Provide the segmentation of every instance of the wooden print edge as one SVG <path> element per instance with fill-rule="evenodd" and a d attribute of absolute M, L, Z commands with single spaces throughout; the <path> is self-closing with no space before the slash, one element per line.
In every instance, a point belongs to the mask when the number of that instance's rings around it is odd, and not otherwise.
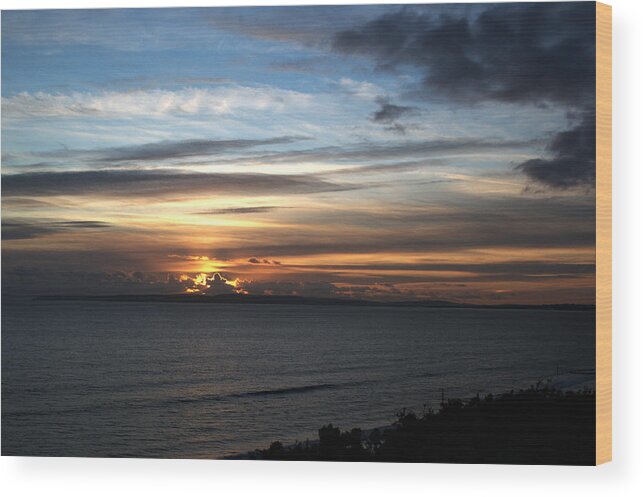
<path fill-rule="evenodd" d="M 611 206 L 612 184 L 612 50 L 612 6 L 596 2 L 596 465 L 612 461 L 612 266 L 612 233 Z"/>

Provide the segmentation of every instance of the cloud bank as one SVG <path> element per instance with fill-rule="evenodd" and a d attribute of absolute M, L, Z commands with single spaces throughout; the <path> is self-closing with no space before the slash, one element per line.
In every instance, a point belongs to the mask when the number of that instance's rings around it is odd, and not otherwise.
<path fill-rule="evenodd" d="M 427 98 L 444 97 L 454 101 L 474 103 L 485 101 L 532 103 L 550 102 L 571 105 L 584 105 L 593 98 L 595 79 L 594 59 L 595 9 L 591 2 L 550 4 L 517 4 L 492 6 L 473 19 L 466 16 L 444 16 L 437 17 L 410 9 L 385 14 L 360 26 L 339 32 L 334 37 L 332 48 L 341 53 L 367 56 L 374 60 L 380 69 L 394 69 L 406 65 L 414 66 L 423 71 L 422 90 Z"/>
<path fill-rule="evenodd" d="M 306 194 L 346 190 L 356 187 L 337 184 L 313 176 L 299 175 L 285 175 L 230 173 L 186 173 L 174 170 L 118 170 L 47 172 L 36 172 L 3 176 L 3 195 L 7 197 L 16 196 L 80 196 L 95 195 L 101 197 L 146 197 L 198 195 L 275 195 Z"/>

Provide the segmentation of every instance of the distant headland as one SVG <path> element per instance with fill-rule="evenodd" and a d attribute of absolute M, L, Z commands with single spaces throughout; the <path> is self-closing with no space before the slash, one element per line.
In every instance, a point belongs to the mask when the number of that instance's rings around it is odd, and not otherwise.
<path fill-rule="evenodd" d="M 124 294 L 122 295 L 43 295 L 35 297 L 35 300 L 62 301 L 134 302 L 191 303 L 228 304 L 294 305 L 337 306 L 418 307 L 445 308 L 502 309 L 564 310 L 594 310 L 596 305 L 588 304 L 573 304 L 569 303 L 536 305 L 532 304 L 505 304 L 487 305 L 436 300 L 398 301 L 391 302 L 342 298 L 328 298 L 287 295 L 255 295 L 233 294 L 206 295 L 192 294 Z"/>

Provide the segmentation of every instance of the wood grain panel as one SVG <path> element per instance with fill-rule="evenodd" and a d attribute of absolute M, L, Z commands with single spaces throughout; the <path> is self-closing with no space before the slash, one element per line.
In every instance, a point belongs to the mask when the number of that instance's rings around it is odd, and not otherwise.
<path fill-rule="evenodd" d="M 611 269 L 612 257 L 611 243 L 612 237 L 611 212 L 612 174 L 611 122 L 612 118 L 612 59 L 611 6 L 596 2 L 596 159 L 596 342 L 596 463 L 601 464 L 612 460 L 612 345 L 611 341 L 612 325 L 612 273 Z"/>

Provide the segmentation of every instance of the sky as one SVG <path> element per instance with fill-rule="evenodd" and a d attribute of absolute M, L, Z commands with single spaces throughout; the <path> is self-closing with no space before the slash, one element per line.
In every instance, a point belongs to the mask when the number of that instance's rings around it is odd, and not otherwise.
<path fill-rule="evenodd" d="M 303 7 L 2 11 L 2 289 L 4 294 L 150 294 L 169 293 L 294 295 L 391 301 L 444 300 L 482 304 L 517 303 L 595 303 L 595 3 L 391 5 Z"/>

